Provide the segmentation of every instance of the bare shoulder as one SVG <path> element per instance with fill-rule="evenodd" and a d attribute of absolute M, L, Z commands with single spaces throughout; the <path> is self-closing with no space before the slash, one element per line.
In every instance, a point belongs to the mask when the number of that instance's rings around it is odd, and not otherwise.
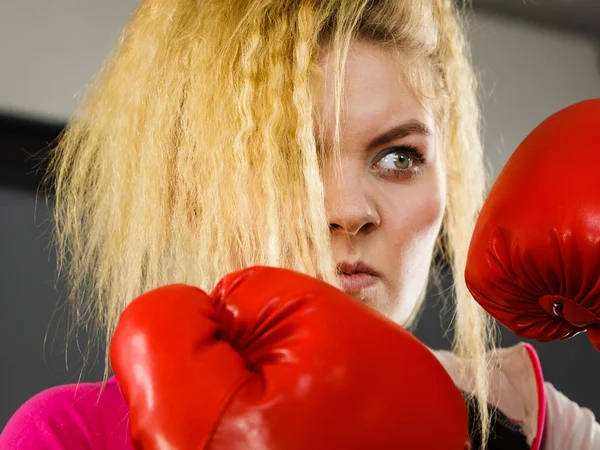
<path fill-rule="evenodd" d="M 545 387 L 542 372 L 537 354 L 531 345 L 524 343 L 520 343 L 512 347 L 495 349 L 490 355 L 493 363 L 490 375 L 488 396 L 490 403 L 501 411 L 514 422 L 520 425 L 530 444 L 541 439 L 545 418 Z M 447 351 L 433 351 L 438 360 L 445 368 L 458 387 L 465 392 L 474 392 L 474 381 L 465 370 L 466 362 L 451 352 Z"/>

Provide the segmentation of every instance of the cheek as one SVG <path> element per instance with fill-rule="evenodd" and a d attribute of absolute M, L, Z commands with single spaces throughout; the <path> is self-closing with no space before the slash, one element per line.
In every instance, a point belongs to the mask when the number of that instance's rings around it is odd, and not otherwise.
<path fill-rule="evenodd" d="M 410 186 L 400 186 L 394 195 L 388 197 L 388 204 L 386 221 L 389 225 L 389 233 L 392 238 L 395 253 L 399 255 L 409 253 L 418 259 L 423 256 L 427 259 L 431 259 L 426 249 L 432 249 L 440 229 L 445 207 L 445 190 L 442 182 L 436 179 L 431 182 Z"/>
<path fill-rule="evenodd" d="M 414 189 L 408 187 L 402 195 L 398 193 L 390 200 L 387 220 L 388 226 L 386 232 L 388 244 L 386 248 L 386 266 L 391 268 L 389 291 L 391 302 L 391 308 L 390 314 L 396 322 L 405 324 L 413 314 L 427 282 L 433 251 L 442 222 L 445 205 L 445 189 L 441 183 L 433 183 Z"/>

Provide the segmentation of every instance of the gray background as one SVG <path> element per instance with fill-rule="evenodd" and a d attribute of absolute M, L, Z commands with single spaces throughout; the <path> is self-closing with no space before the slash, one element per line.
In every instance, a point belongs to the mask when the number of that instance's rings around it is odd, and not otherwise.
<path fill-rule="evenodd" d="M 496 175 L 519 142 L 544 118 L 567 105 L 587 98 L 600 97 L 600 60 L 599 56 L 600 4 L 597 0 L 541 0 L 535 3 L 518 0 L 474 0 L 476 11 L 471 33 L 474 60 L 482 80 L 482 101 L 484 108 L 486 153 L 492 175 Z M 67 359 L 64 348 L 65 315 L 58 306 L 63 299 L 64 284 L 55 284 L 54 256 L 49 247 L 48 222 L 51 206 L 32 190 L 8 187 L 5 179 L 0 181 L 0 429 L 20 404 L 35 393 L 50 386 L 77 380 L 82 364 L 76 341 L 70 345 Z M 62 124 L 77 103 L 81 91 L 107 55 L 121 28 L 136 5 L 134 0 L 0 0 L 0 111 L 6 114 Z M 600 391 L 596 385 L 600 368 L 600 355 L 593 350 L 584 334 L 569 341 L 549 344 L 536 344 L 547 379 L 574 400 L 600 414 Z M 426 344 L 436 348 L 447 348 L 441 318 L 441 297 L 433 291 L 416 333 Z M 83 378 L 96 381 L 101 377 L 102 364 L 95 362 Z M 510 345 L 518 341 L 508 333 L 504 333 L 503 344 Z M 30 153 L 39 151 L 24 144 L 23 149 Z"/>

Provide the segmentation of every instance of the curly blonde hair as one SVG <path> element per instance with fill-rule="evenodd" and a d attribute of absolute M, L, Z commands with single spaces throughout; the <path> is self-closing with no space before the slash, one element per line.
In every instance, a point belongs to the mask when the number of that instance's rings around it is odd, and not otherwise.
<path fill-rule="evenodd" d="M 468 294 L 463 278 L 468 243 L 484 194 L 485 185 L 476 84 L 460 13 L 450 0 L 142 0 L 123 32 L 116 47 L 52 151 L 47 181 L 55 188 L 55 231 L 59 268 L 71 282 L 69 295 L 77 323 L 89 325 L 108 345 L 120 313 L 137 295 L 161 285 L 182 281 L 209 290 L 224 274 L 252 265 L 283 266 L 336 283 L 321 175 L 324 157 L 315 139 L 314 117 L 320 53 L 326 44 L 335 55 L 338 117 L 346 54 L 353 39 L 362 39 L 395 52 L 410 87 L 434 107 L 444 149 L 442 153 L 447 177 L 447 205 L 437 250 L 450 263 L 455 282 L 454 351 L 468 362 L 466 371 L 476 380 L 475 393 L 485 442 L 490 422 L 487 406 L 487 351 L 490 346 L 490 319 Z"/>

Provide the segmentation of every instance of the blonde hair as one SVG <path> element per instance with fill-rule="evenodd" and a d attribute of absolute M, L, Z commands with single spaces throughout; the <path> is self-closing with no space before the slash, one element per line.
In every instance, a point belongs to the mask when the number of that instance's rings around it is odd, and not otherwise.
<path fill-rule="evenodd" d="M 364 39 L 394 51 L 413 64 L 403 64 L 409 84 L 435 105 L 444 145 L 443 157 L 447 175 L 447 207 L 437 249 L 452 266 L 456 304 L 454 352 L 468 360 L 467 371 L 473 377 L 484 441 L 489 429 L 486 352 L 489 346 L 490 320 L 469 294 L 462 279 L 468 243 L 485 188 L 475 79 L 459 14 L 450 0 L 207 0 L 143 0 L 120 36 L 119 43 L 65 130 L 51 156 L 47 181 L 55 187 L 55 233 L 60 268 L 71 282 L 69 295 L 78 324 L 89 324 L 108 345 L 120 313 L 133 298 L 150 289 L 173 282 L 189 283 L 209 291 L 225 273 L 258 264 L 287 267 L 337 284 L 321 179 L 323 160 L 314 132 L 315 76 L 319 74 L 318 55 L 326 43 L 337 57 L 337 98 L 339 107 L 345 57 L 352 39 Z"/>

